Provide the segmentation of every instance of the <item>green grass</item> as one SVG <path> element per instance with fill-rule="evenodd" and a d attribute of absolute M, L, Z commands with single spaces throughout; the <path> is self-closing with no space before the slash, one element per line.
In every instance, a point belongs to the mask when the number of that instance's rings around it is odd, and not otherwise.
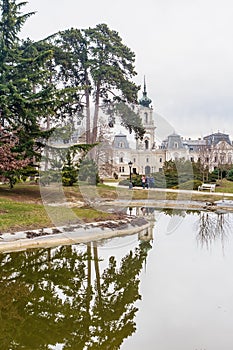
<path fill-rule="evenodd" d="M 46 214 L 45 208 L 41 205 L 35 204 L 31 204 L 19 202 L 15 202 L 10 200 L 0 199 L 0 232 L 4 232 L 9 231 L 15 230 L 13 231 L 24 229 L 44 227 L 50 224 L 50 221 Z"/>
<path fill-rule="evenodd" d="M 222 179 L 217 181 L 216 192 L 231 193 L 233 193 L 233 181 L 229 181 L 225 179 Z"/>
<path fill-rule="evenodd" d="M 0 232 L 12 232 L 33 229 L 70 224 L 79 222 L 83 223 L 108 220 L 113 219 L 117 219 L 121 217 L 121 214 L 108 213 L 96 210 L 88 207 L 74 208 L 70 209 L 59 207 L 50 207 L 47 212 L 43 205 L 22 203 L 0 199 Z"/>
<path fill-rule="evenodd" d="M 89 206 L 77 207 L 70 209 L 61 206 L 53 207 L 44 207 L 41 198 L 39 185 L 21 184 L 17 184 L 12 190 L 7 186 L 0 186 L 0 232 L 17 231 L 28 229 L 33 229 L 52 226 L 55 224 L 60 225 L 66 224 L 75 221 L 88 222 L 119 218 L 119 214 L 113 214 L 96 210 L 90 205 L 90 201 L 99 201 L 103 204 L 106 201 L 126 200 L 130 202 L 130 200 L 182 200 L 187 201 L 194 200 L 206 202 L 219 200 L 219 196 L 210 195 L 208 192 L 199 193 L 190 195 L 185 193 L 174 193 L 161 191 L 139 190 L 137 189 L 129 190 L 128 187 L 122 188 L 117 188 L 113 186 L 108 186 L 101 184 L 97 186 L 65 187 L 63 188 L 67 201 L 76 202 L 78 201 L 85 202 L 85 198 L 88 200 Z M 216 188 L 216 192 L 224 192 L 224 198 L 227 198 L 227 193 L 233 193 L 233 182 L 223 179 Z M 59 197 L 56 186 L 50 186 L 46 191 L 49 201 L 50 195 L 55 204 Z"/>

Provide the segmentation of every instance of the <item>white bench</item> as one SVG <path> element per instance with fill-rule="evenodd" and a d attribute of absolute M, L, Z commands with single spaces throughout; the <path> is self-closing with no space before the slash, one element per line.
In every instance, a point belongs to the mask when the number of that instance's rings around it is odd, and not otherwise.
<path fill-rule="evenodd" d="M 200 186 L 198 186 L 198 191 L 205 190 L 209 190 L 211 192 L 215 192 L 215 189 L 216 185 L 214 184 L 206 184 L 204 183 Z"/>

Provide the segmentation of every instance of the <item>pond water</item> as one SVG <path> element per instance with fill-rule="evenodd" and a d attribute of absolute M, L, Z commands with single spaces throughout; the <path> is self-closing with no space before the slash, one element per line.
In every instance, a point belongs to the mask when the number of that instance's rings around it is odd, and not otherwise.
<path fill-rule="evenodd" d="M 159 211 L 152 208 L 142 208 L 139 213 L 148 217 L 151 222 L 151 226 L 146 235 L 133 235 L 85 245 L 77 245 L 0 254 L 0 288 L 1 292 L 0 307 L 1 326 L 0 331 L 0 350 L 26 349 L 30 350 L 49 349 L 55 350 L 82 349 L 165 350 L 233 350 L 233 279 L 232 275 L 233 257 L 233 247 L 232 232 L 233 214 L 177 211 Z M 130 212 L 139 215 L 134 208 Z"/>

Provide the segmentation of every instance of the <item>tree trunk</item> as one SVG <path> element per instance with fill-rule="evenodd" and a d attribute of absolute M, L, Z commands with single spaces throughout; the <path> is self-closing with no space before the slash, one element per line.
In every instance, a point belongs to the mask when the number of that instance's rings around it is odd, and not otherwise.
<path fill-rule="evenodd" d="M 46 171 L 48 170 L 48 166 L 49 160 L 48 162 L 49 158 L 49 154 L 48 147 L 45 147 L 45 155 L 44 170 Z M 46 120 L 46 130 L 50 130 L 50 117 L 51 116 L 47 115 Z"/>
<path fill-rule="evenodd" d="M 99 111 L 100 93 L 100 80 L 97 84 L 96 93 L 95 104 L 94 115 L 93 122 L 92 139 L 92 143 L 95 143 L 97 139 L 97 129 L 98 121 Z"/>
<path fill-rule="evenodd" d="M 87 73 L 86 71 L 85 73 L 85 83 L 86 87 L 85 89 L 86 107 L 86 143 L 89 144 L 91 143 L 91 123 L 90 106 L 90 99 L 89 84 Z"/>
<path fill-rule="evenodd" d="M 92 296 L 91 291 L 92 287 L 91 286 L 91 243 L 87 245 L 87 260 L 88 258 L 87 266 L 88 270 L 87 271 L 87 312 L 89 316 L 90 314 L 90 304 Z"/>
<path fill-rule="evenodd" d="M 93 246 L 94 258 L 95 269 L 96 277 L 96 281 L 97 289 L 99 300 L 99 304 L 102 310 L 102 296 L 101 289 L 100 276 L 99 263 L 98 254 L 98 250 L 97 246 Z"/>

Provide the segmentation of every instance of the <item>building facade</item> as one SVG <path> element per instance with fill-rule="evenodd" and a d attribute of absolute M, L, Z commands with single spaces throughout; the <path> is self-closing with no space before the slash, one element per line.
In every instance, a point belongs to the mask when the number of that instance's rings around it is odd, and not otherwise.
<path fill-rule="evenodd" d="M 131 147 L 126 134 L 119 133 L 115 136 L 112 144 L 111 153 L 111 161 L 112 169 L 118 177 L 125 177 L 129 176 L 129 162 L 132 162 L 132 173 L 143 175 L 147 175 L 162 171 L 163 166 L 165 161 L 183 159 L 193 162 L 200 162 L 211 171 L 223 165 L 231 166 L 233 161 L 233 147 L 228 134 L 217 132 L 198 139 L 185 139 L 180 135 L 175 132 L 167 136 L 167 138 L 159 144 L 156 144 L 156 126 L 151 105 L 152 101 L 147 95 L 146 84 L 144 83 L 143 95 L 139 102 L 139 112 L 145 131 L 144 136 L 142 140 L 137 140 L 135 147 Z"/>
<path fill-rule="evenodd" d="M 151 174 L 162 170 L 163 165 L 166 159 L 166 151 L 156 145 L 155 134 L 156 127 L 153 115 L 153 108 L 150 106 L 152 102 L 150 98 L 147 96 L 146 85 L 144 82 L 144 88 L 143 95 L 139 102 L 139 112 L 145 131 L 144 136 L 142 140 L 136 140 L 136 144 L 134 148 L 130 147 L 128 140 L 126 135 L 120 133 L 120 134 L 115 135 L 112 145 L 113 166 L 115 171 L 119 177 L 124 177 L 129 175 L 129 167 L 128 163 L 132 161 L 132 174 Z"/>

